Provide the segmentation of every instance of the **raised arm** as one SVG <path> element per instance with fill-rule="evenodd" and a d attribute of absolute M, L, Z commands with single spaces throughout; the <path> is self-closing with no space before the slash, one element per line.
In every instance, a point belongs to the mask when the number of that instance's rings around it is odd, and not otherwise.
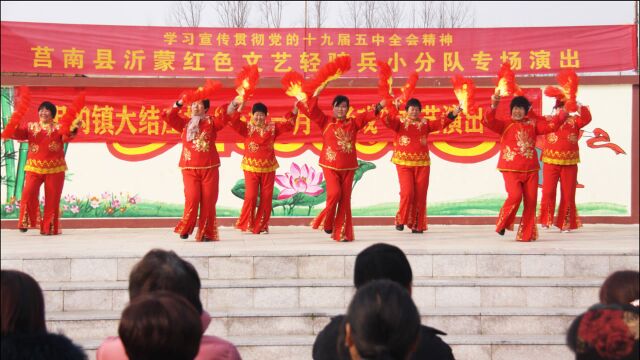
<path fill-rule="evenodd" d="M 285 121 L 280 123 L 275 124 L 276 126 L 276 137 L 283 133 L 288 132 L 293 130 L 295 126 L 298 114 L 297 102 L 294 106 L 292 110 L 288 112 L 284 115 Z"/>
<path fill-rule="evenodd" d="M 579 115 L 577 116 L 576 117 L 576 126 L 580 129 L 587 125 L 591 122 L 592 118 L 589 107 L 579 104 L 578 111 Z"/>
<path fill-rule="evenodd" d="M 456 119 L 462 109 L 457 105 L 453 110 L 446 114 L 442 114 L 439 119 L 429 121 L 429 132 L 434 132 L 442 130 L 448 126 Z"/>
<path fill-rule="evenodd" d="M 485 112 L 485 115 L 482 121 L 483 125 L 496 133 L 501 134 L 504 132 L 506 125 L 506 121 L 496 118 L 496 110 L 500 100 L 500 95 L 494 94 L 491 99 L 491 106 L 489 111 Z"/>
<path fill-rule="evenodd" d="M 307 101 L 307 110 L 306 115 L 322 129 L 324 128 L 329 119 L 319 107 L 318 104 L 318 97 L 313 97 Z"/>
<path fill-rule="evenodd" d="M 536 134 L 545 134 L 557 131 L 567 118 L 568 114 L 563 110 L 558 113 L 552 116 L 542 116 L 538 115 L 530 110 L 528 116 L 535 121 L 536 129 Z"/>
<path fill-rule="evenodd" d="M 247 123 L 241 120 L 240 111 L 242 104 L 237 105 L 233 102 L 227 106 L 227 110 L 225 119 L 228 125 L 242 137 L 247 137 L 248 135 Z"/>
<path fill-rule="evenodd" d="M 375 110 L 377 104 L 375 104 L 368 109 L 361 113 L 356 115 L 354 122 L 357 128 L 361 129 L 366 126 L 369 122 L 374 121 L 377 119 L 376 113 Z"/>
<path fill-rule="evenodd" d="M 180 109 L 183 105 L 180 99 L 173 106 L 171 110 L 163 119 L 167 124 L 175 130 L 181 133 L 189 120 L 183 115 L 179 113 Z"/>

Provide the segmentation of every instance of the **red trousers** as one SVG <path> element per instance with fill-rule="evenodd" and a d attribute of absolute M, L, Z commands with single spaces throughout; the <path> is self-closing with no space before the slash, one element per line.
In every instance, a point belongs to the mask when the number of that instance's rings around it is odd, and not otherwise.
<path fill-rule="evenodd" d="M 245 195 L 242 209 L 238 220 L 234 226 L 243 231 L 250 231 L 257 234 L 263 231 L 268 231 L 268 224 L 272 210 L 272 200 L 274 187 L 275 171 L 264 173 L 244 171 L 245 185 Z M 256 207 L 259 195 L 260 203 L 256 212 Z"/>
<path fill-rule="evenodd" d="M 316 217 L 311 224 L 314 229 L 322 228 L 326 230 L 332 230 L 332 238 L 337 241 L 354 241 L 354 236 L 351 209 L 351 195 L 355 170 L 334 170 L 323 167 L 323 172 L 326 182 L 326 189 L 327 193 L 326 206 Z"/>
<path fill-rule="evenodd" d="M 400 187 L 400 202 L 398 211 L 395 220 L 395 225 L 406 225 L 413 230 L 423 231 L 427 229 L 427 209 L 426 205 L 428 188 L 429 182 L 430 166 L 423 166 L 415 167 L 396 165 Z"/>
<path fill-rule="evenodd" d="M 219 167 L 199 169 L 183 169 L 182 172 L 184 185 L 185 205 L 183 217 L 173 231 L 182 235 L 191 234 L 195 227 L 198 218 L 198 231 L 195 236 L 196 241 L 202 241 L 204 238 L 215 241 L 219 240 L 216 219 L 216 204 L 218 195 L 219 179 Z"/>
<path fill-rule="evenodd" d="M 22 229 L 33 228 L 40 226 L 40 233 L 44 235 L 56 235 L 61 233 L 59 225 L 60 203 L 65 177 L 65 172 L 61 172 L 50 174 L 37 174 L 29 171 L 25 173 L 25 182 L 21 201 L 21 205 L 18 223 L 18 227 Z M 44 183 L 45 194 L 44 215 L 42 220 L 40 220 L 39 195 L 40 186 Z"/>
<path fill-rule="evenodd" d="M 558 181 L 560 182 L 561 196 L 558 212 L 558 216 L 556 217 L 555 226 L 563 230 L 576 229 L 581 226 L 576 207 L 575 199 L 577 180 L 577 165 L 558 165 L 545 163 L 543 166 L 543 186 L 539 222 L 544 225 L 549 226 L 553 223 L 556 199 L 556 192 Z"/>
<path fill-rule="evenodd" d="M 535 217 L 536 215 L 538 176 L 538 171 L 526 172 L 514 172 L 502 171 L 506 190 L 508 195 L 500 211 L 496 226 L 496 231 L 499 232 L 504 229 L 513 230 L 514 223 L 516 214 L 520 205 L 521 200 L 523 200 L 524 209 L 522 215 L 516 238 L 519 241 L 535 241 L 538 236 Z"/>

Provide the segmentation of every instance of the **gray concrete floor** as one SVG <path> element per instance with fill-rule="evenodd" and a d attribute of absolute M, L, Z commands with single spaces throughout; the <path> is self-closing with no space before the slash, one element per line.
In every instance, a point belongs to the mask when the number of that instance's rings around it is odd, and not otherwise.
<path fill-rule="evenodd" d="M 351 255 L 374 243 L 385 242 L 399 246 L 408 254 L 602 254 L 639 255 L 639 225 L 590 224 L 570 233 L 562 233 L 556 229 L 544 230 L 539 228 L 539 240 L 531 243 L 515 242 L 515 232 L 507 232 L 504 237 L 496 234 L 493 226 L 432 225 L 425 234 L 413 234 L 409 231 L 399 232 L 391 226 L 363 226 L 355 228 L 356 240 L 350 243 L 337 243 L 323 232 L 300 226 L 271 227 L 269 234 L 258 235 L 243 233 L 229 227 L 219 227 L 221 242 L 196 243 L 193 238 L 182 240 L 168 228 L 125 229 L 117 228 L 87 229 L 63 229 L 63 234 L 56 236 L 41 236 L 36 229 L 23 234 L 14 229 L 1 229 L 1 259 L 65 258 L 141 256 L 153 248 L 172 249 L 182 256 L 267 255 Z"/>

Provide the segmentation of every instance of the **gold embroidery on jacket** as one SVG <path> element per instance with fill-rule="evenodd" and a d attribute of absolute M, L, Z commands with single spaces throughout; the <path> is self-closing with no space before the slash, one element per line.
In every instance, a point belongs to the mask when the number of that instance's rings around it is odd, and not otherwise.
<path fill-rule="evenodd" d="M 208 133 L 204 132 L 200 132 L 197 136 L 197 137 L 193 139 L 194 149 L 199 152 L 208 152 L 210 149 L 210 143 L 208 139 Z"/>
<path fill-rule="evenodd" d="M 399 145 L 404 146 L 408 146 L 410 143 L 411 142 L 409 137 L 404 135 L 399 138 Z"/>
<path fill-rule="evenodd" d="M 338 145 L 341 152 L 347 153 L 351 153 L 353 150 L 353 145 L 351 141 L 351 132 L 347 131 L 346 131 L 342 128 L 337 128 L 334 133 L 337 140 Z"/>
<path fill-rule="evenodd" d="M 516 152 L 512 150 L 510 150 L 512 149 L 508 146 L 507 145 L 503 151 L 503 159 L 505 159 L 507 161 L 513 161 L 516 154 Z"/>
<path fill-rule="evenodd" d="M 191 155 L 190 151 L 186 148 L 184 148 L 183 151 L 183 159 L 186 161 L 190 161 L 191 159 Z"/>
<path fill-rule="evenodd" d="M 558 135 L 557 137 L 556 133 L 550 133 L 548 134 L 547 135 L 547 142 L 551 144 L 554 144 L 558 139 Z"/>
<path fill-rule="evenodd" d="M 29 150 L 34 153 L 37 153 L 39 150 L 39 145 L 37 144 L 29 144 Z"/>
<path fill-rule="evenodd" d="M 570 133 L 567 138 L 570 143 L 576 144 L 578 141 L 578 136 L 574 133 Z"/>
<path fill-rule="evenodd" d="M 533 139 L 529 137 L 528 132 L 521 130 L 516 133 L 517 145 L 519 148 L 520 152 L 525 158 L 529 159 L 533 158 L 535 152 L 534 147 L 535 143 Z"/>
<path fill-rule="evenodd" d="M 248 144 L 248 150 L 253 153 L 257 152 L 259 148 L 259 145 L 256 143 L 252 141 Z"/>
<path fill-rule="evenodd" d="M 336 154 L 331 147 L 328 146 L 326 150 L 326 159 L 330 162 L 334 162 L 336 159 Z"/>
<path fill-rule="evenodd" d="M 49 143 L 48 147 L 49 151 L 54 152 L 58 152 L 56 151 L 60 150 L 60 144 L 58 142 L 54 141 L 53 141 Z"/>

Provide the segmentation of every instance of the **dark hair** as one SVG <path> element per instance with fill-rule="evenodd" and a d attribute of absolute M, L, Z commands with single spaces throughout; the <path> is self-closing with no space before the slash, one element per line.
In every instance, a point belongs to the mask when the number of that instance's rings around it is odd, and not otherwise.
<path fill-rule="evenodd" d="M 345 319 L 345 325 L 349 323 L 351 338 L 362 358 L 373 359 L 406 359 L 411 352 L 418 339 L 420 328 L 420 315 L 408 291 L 395 282 L 387 280 L 376 280 L 370 282 L 358 290 L 351 301 Z"/>
<path fill-rule="evenodd" d="M 349 107 L 349 98 L 343 95 L 337 95 L 334 99 L 332 103 L 333 108 L 338 106 L 344 102 L 346 102 L 347 106 L 348 109 Z"/>
<path fill-rule="evenodd" d="M 202 101 L 205 111 L 209 109 L 210 107 L 210 103 L 209 99 L 203 99 Z"/>
<path fill-rule="evenodd" d="M 623 305 L 614 304 L 610 305 L 597 304 L 593 306 L 586 312 L 576 317 L 567 331 L 566 344 L 576 355 L 575 360 L 607 360 L 611 359 L 624 360 L 637 360 L 639 353 L 639 343 L 634 334 L 637 329 L 637 321 L 640 311 L 636 307 L 627 304 Z"/>
<path fill-rule="evenodd" d="M 123 344 L 127 355 L 132 360 L 162 359 L 193 360 L 198 353 L 202 336 L 202 327 L 199 315 L 195 308 L 181 296 L 165 291 L 161 291 L 142 295 L 132 300 L 122 313 L 118 333 Z"/>
<path fill-rule="evenodd" d="M 146 254 L 134 267 L 131 272 L 129 278 L 129 295 L 131 300 L 143 294 L 160 290 L 164 290 L 172 292 L 182 296 L 192 304 L 198 313 L 202 313 L 203 307 L 200 298 L 201 283 L 197 272 L 193 265 L 179 257 L 175 252 L 158 249 L 153 249 Z"/>
<path fill-rule="evenodd" d="M 56 106 L 52 103 L 48 101 L 44 101 L 39 105 L 38 110 L 39 111 L 44 108 L 45 109 L 49 110 L 51 112 L 52 118 L 55 118 L 57 111 L 57 110 Z"/>
<path fill-rule="evenodd" d="M 12 270 L 1 270 L 0 280 L 1 312 L 1 336 L 13 334 L 31 334 L 46 333 L 45 314 L 45 310 L 43 294 L 39 285 L 34 278 L 23 272 Z"/>
<path fill-rule="evenodd" d="M 267 107 L 265 104 L 261 103 L 255 103 L 252 108 L 252 114 L 254 114 L 257 112 L 261 112 L 265 114 L 265 116 L 268 112 Z"/>
<path fill-rule="evenodd" d="M 408 100 L 405 107 L 405 110 L 407 110 L 412 106 L 417 107 L 421 110 L 422 110 L 421 103 L 418 99 L 414 98 L 412 98 Z"/>
<path fill-rule="evenodd" d="M 518 96 L 513 98 L 510 104 L 510 109 L 512 113 L 514 107 L 520 107 L 525 109 L 525 115 L 529 110 L 531 106 L 531 104 L 527 98 L 523 96 Z"/>
<path fill-rule="evenodd" d="M 373 280 L 384 279 L 388 279 L 398 283 L 407 289 L 411 288 L 412 278 L 412 270 L 406 256 L 401 249 L 395 246 L 383 243 L 379 243 L 370 246 L 358 254 L 355 261 L 354 270 L 354 284 L 356 289 Z"/>
<path fill-rule="evenodd" d="M 599 295 L 600 303 L 605 304 L 628 304 L 635 300 L 640 299 L 640 291 L 639 287 L 640 277 L 640 272 L 629 270 L 619 271 L 613 273 L 607 277 L 600 289 Z"/>

